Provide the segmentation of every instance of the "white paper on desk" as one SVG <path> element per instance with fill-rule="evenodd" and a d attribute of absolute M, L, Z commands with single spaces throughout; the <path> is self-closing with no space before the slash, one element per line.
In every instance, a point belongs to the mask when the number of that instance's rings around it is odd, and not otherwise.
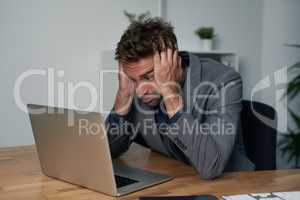
<path fill-rule="evenodd" d="M 225 196 L 223 196 L 223 199 L 226 200 L 300 200 L 300 191 L 293 191 L 291 192 L 282 192 L 264 193 L 256 193 L 239 195 Z"/>
<path fill-rule="evenodd" d="M 282 198 L 282 199 L 289 200 L 300 200 L 300 191 L 294 191 L 292 192 L 276 192 L 272 194 L 274 194 Z"/>

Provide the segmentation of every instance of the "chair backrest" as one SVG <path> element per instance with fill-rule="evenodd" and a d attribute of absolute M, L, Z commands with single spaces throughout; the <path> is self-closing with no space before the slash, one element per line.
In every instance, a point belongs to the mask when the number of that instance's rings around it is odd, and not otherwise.
<path fill-rule="evenodd" d="M 256 170 L 272 170 L 276 169 L 276 154 L 277 134 L 277 130 L 273 127 L 277 127 L 277 115 L 275 110 L 271 106 L 261 103 L 247 100 L 243 100 L 243 108 L 241 114 L 241 120 L 242 128 L 244 143 L 246 150 L 247 155 L 252 162 L 256 165 Z M 271 121 L 272 125 L 268 125 L 258 118 L 255 112 L 267 118 Z"/>

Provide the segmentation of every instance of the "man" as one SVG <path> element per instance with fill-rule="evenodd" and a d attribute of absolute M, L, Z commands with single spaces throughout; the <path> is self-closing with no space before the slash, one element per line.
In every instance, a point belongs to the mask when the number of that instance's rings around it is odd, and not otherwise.
<path fill-rule="evenodd" d="M 242 93 L 242 84 L 240 75 L 231 68 L 210 59 L 201 59 L 189 52 L 178 52 L 176 36 L 173 31 L 173 27 L 159 18 L 151 18 L 140 22 L 133 22 L 123 34 L 116 48 L 116 59 L 119 63 L 119 88 L 115 100 L 114 106 L 106 121 L 108 128 L 108 136 L 112 157 L 117 157 L 126 151 L 132 142 L 136 142 L 153 150 L 193 166 L 202 178 L 209 179 L 220 176 L 223 171 L 244 170 L 253 170 L 255 165 L 246 157 L 240 130 L 240 116 Z"/>

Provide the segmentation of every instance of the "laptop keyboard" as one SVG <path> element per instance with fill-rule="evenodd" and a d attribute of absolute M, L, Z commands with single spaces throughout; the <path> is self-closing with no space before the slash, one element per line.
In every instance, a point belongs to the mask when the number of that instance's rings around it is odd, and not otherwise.
<path fill-rule="evenodd" d="M 118 188 L 131 184 L 138 182 L 137 180 L 131 179 L 126 177 L 118 176 L 120 175 L 115 175 L 116 185 L 117 183 L 117 188 Z"/>

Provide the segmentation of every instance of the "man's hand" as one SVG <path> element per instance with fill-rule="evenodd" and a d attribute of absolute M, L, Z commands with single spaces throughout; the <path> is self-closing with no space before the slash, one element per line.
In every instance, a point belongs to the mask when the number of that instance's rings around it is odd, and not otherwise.
<path fill-rule="evenodd" d="M 166 107 L 167 111 L 169 117 L 171 117 L 183 107 L 183 101 L 180 92 L 181 88 L 179 83 L 183 78 L 183 71 L 181 63 L 181 58 L 178 54 L 177 50 L 174 51 L 168 48 L 167 51 L 162 51 L 159 55 L 159 51 L 154 54 L 154 74 L 155 80 L 159 88 L 160 92 L 163 97 L 164 103 Z"/>
<path fill-rule="evenodd" d="M 119 83 L 119 88 L 116 96 L 114 108 L 116 113 L 120 115 L 127 115 L 130 110 L 134 94 L 134 85 L 130 78 L 124 73 L 122 64 L 119 61 L 119 71 L 118 75 Z"/>

